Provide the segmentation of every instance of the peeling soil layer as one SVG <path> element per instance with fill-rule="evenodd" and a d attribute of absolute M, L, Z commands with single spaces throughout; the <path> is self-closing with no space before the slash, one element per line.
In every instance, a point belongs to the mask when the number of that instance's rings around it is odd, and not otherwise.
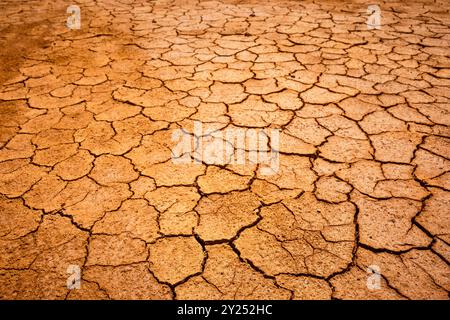
<path fill-rule="evenodd" d="M 19 0 L 3 0 L 0 4 L 0 244 L 0 299 L 449 299 L 450 282 L 450 2 L 444 0 L 378 1 L 381 11 L 381 29 L 367 30 L 367 1 L 197 0 Z M 267 138 L 264 148 L 279 150 L 279 169 L 272 175 L 261 174 L 258 163 L 216 165 L 199 160 L 181 164 L 172 162 L 173 134 L 181 128 L 197 140 L 193 133 L 196 120 L 217 131 L 229 129 L 280 129 L 279 146 Z M 73 3 L 81 7 L 81 30 L 68 30 L 66 8 Z M 81 269 L 80 289 L 69 289 L 67 283 L 74 265 Z M 251 147 L 240 151 L 250 155 Z"/>

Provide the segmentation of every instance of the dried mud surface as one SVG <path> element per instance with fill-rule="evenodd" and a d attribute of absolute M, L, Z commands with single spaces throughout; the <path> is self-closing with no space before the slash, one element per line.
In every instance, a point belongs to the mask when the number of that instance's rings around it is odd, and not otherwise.
<path fill-rule="evenodd" d="M 382 30 L 366 30 L 367 1 L 184 1 L 102 0 L 64 1 L 5 0 L 0 3 L 0 212 L 0 299 L 448 299 L 450 286 L 450 129 L 450 5 L 448 1 L 379 1 L 382 12 Z M 172 133 L 179 128 L 191 129 L 195 120 L 219 130 L 227 128 L 280 128 L 280 168 L 275 176 L 260 175 L 257 165 L 174 164 L 171 160 Z M 68 30 L 66 8 L 72 3 L 81 6 L 82 30 Z M 67 290 L 68 265 L 80 265 L 82 273 L 81 290 Z M 382 278 L 378 291 L 366 288 L 367 266 L 379 266 Z"/>

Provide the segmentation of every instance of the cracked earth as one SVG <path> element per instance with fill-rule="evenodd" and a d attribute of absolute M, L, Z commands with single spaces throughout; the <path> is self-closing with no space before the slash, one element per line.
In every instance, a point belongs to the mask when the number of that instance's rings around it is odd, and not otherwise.
<path fill-rule="evenodd" d="M 382 30 L 367 30 L 367 1 L 251 1 L 135 0 L 33 1 L 4 0 L 0 5 L 0 175 L 0 299 L 448 299 L 450 287 L 450 113 L 450 4 L 446 1 L 378 1 L 382 14 Z M 172 163 L 173 132 L 181 128 L 191 133 L 196 120 L 216 130 L 239 128 L 280 129 L 280 146 L 266 146 L 280 151 L 280 167 L 276 175 L 260 175 L 257 164 L 244 165 L 196 163 L 180 164 Z M 66 8 L 73 3 L 81 8 L 81 30 L 68 30 Z M 81 266 L 81 289 L 67 289 L 68 265 Z M 381 273 L 381 288 L 372 290 L 367 287 L 367 267 L 376 265 Z"/>

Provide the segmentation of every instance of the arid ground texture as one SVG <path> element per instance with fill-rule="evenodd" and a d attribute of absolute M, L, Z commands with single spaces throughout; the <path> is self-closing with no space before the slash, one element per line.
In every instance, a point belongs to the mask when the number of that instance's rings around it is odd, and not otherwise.
<path fill-rule="evenodd" d="M 0 261 L 0 299 L 449 299 L 450 281 L 450 1 L 441 0 L 392 1 L 308 0 L 304 1 L 260 0 L 156 0 L 4 0 L 0 1 Z M 278 143 L 266 136 L 258 148 L 279 152 L 279 168 L 269 175 L 261 174 L 261 163 L 248 161 L 244 164 L 211 163 L 201 158 L 198 141 L 207 142 L 213 131 L 262 129 L 279 131 Z M 174 134 L 181 129 L 193 139 L 193 153 L 184 154 L 194 161 L 187 163 L 173 162 Z M 377 4 L 382 12 L 380 29 L 368 29 L 369 4 Z M 80 7 L 81 29 L 71 29 L 66 25 L 69 5 Z M 81 279 L 79 288 L 67 286 L 74 273 L 79 268 Z M 238 148 L 231 142 L 234 151 L 250 156 L 255 151 L 250 147 Z M 209 128 L 201 137 L 194 133 L 195 122 Z"/>

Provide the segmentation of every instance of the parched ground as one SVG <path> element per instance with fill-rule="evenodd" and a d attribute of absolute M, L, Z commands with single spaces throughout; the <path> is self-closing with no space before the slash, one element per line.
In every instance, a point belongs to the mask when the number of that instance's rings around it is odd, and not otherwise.
<path fill-rule="evenodd" d="M 0 298 L 103 299 L 448 299 L 450 286 L 450 112 L 450 1 L 380 1 L 382 30 L 367 30 L 367 1 L 297 1 L 87 0 L 79 1 L 3 0 L 0 4 L 0 288 Z M 191 133 L 195 120 L 217 130 L 236 128 L 280 129 L 280 145 L 280 162 L 279 171 L 273 175 L 260 175 L 258 165 L 213 165 L 206 163 L 172 163 L 173 134 L 179 127 Z M 81 7 L 81 30 L 68 30 L 66 8 L 73 3 Z M 69 290 L 66 285 L 70 265 L 81 267 L 81 288 Z M 381 288 L 368 287 L 368 267 L 380 269 Z"/>

